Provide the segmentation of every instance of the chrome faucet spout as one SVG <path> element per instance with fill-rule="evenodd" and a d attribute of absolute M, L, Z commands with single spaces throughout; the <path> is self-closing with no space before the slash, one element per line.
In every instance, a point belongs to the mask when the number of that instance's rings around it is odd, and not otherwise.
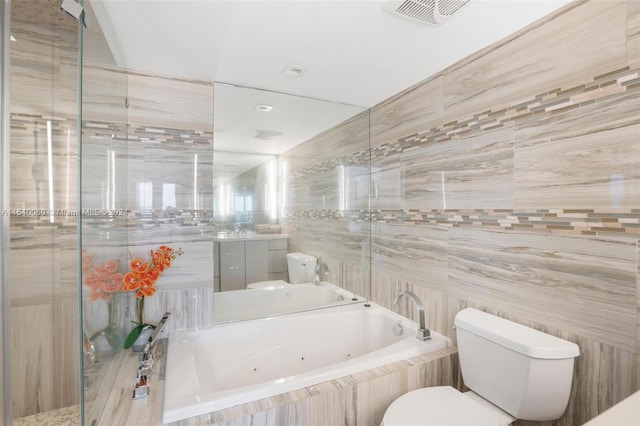
<path fill-rule="evenodd" d="M 430 330 L 426 328 L 425 321 L 424 306 L 423 304 L 416 294 L 410 291 L 404 291 L 397 294 L 394 301 L 394 305 L 397 305 L 401 297 L 404 296 L 408 297 L 413 300 L 418 310 L 419 318 L 419 328 L 417 332 L 416 338 L 420 340 L 426 340 L 430 339 Z"/>
<path fill-rule="evenodd" d="M 329 276 L 329 271 L 328 266 L 325 262 L 318 260 L 316 265 L 315 272 L 315 277 L 313 282 L 315 285 L 319 285 L 322 281 L 327 281 Z"/>

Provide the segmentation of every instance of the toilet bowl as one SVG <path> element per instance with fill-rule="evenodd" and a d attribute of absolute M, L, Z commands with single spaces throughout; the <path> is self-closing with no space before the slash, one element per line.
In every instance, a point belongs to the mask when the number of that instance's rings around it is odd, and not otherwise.
<path fill-rule="evenodd" d="M 381 426 L 407 426 L 416 425 L 425 426 L 464 425 L 483 426 L 508 425 L 514 422 L 515 418 L 472 392 L 462 393 L 450 386 L 439 386 L 419 389 L 408 393 L 395 400 L 387 409 L 382 420 Z"/>
<path fill-rule="evenodd" d="M 457 314 L 454 322 L 457 332 L 459 361 L 464 383 L 471 391 L 462 393 L 450 386 L 432 387 L 411 391 L 395 400 L 387 409 L 382 420 L 382 426 L 435 425 L 508 425 L 517 419 L 540 421 L 554 420 L 562 416 L 568 403 L 573 375 L 574 358 L 579 355 L 579 347 L 573 343 L 505 319 L 474 309 L 464 309 Z"/>

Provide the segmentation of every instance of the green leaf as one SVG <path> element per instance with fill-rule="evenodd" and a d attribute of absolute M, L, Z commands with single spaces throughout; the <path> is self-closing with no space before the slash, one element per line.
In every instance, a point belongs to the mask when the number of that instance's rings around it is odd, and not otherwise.
<path fill-rule="evenodd" d="M 136 340 L 139 336 L 144 328 L 145 328 L 146 324 L 138 324 L 135 328 L 131 330 L 131 331 L 125 340 L 124 345 L 124 349 L 128 349 L 134 344 Z"/>

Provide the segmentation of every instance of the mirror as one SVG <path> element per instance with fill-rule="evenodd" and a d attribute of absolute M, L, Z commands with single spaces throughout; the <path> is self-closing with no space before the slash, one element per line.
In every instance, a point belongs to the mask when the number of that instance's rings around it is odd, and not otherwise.
<path fill-rule="evenodd" d="M 215 290 L 215 322 L 226 322 L 355 302 L 368 297 L 369 245 L 368 219 L 361 213 L 369 207 L 368 113 L 365 108 L 224 83 L 214 83 L 214 150 Z"/>

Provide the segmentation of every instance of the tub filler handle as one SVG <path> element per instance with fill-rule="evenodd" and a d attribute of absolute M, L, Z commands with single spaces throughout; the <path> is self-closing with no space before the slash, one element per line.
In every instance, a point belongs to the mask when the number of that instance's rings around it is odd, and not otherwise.
<path fill-rule="evenodd" d="M 166 312 L 156 327 L 150 339 L 145 345 L 143 350 L 139 355 L 135 386 L 133 390 L 133 399 L 138 399 L 147 397 L 149 394 L 149 381 L 155 361 L 155 358 L 152 349 L 159 339 L 159 336 L 163 329 L 170 313 Z"/>
<path fill-rule="evenodd" d="M 430 334 L 430 330 L 425 326 L 425 319 L 424 308 L 423 304 L 416 294 L 410 291 L 404 291 L 397 294 L 394 301 L 394 305 L 397 305 L 401 297 L 405 296 L 413 300 L 418 310 L 419 318 L 419 328 L 417 331 L 416 338 L 420 340 L 427 340 L 431 338 Z"/>

